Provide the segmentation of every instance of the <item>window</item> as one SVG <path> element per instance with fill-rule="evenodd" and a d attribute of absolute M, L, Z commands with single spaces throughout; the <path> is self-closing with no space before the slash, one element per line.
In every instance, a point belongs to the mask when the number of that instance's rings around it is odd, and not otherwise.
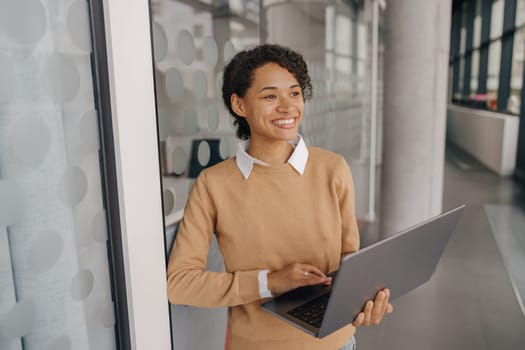
<path fill-rule="evenodd" d="M 452 72 L 453 86 L 453 102 L 470 106 L 515 114 L 519 114 L 521 95 L 525 49 L 525 0 L 516 0 L 516 10 L 508 7 L 513 5 L 514 1 L 496 0 L 489 1 L 479 0 L 456 0 L 454 4 L 450 65 L 454 68 Z M 469 30 L 472 30 L 472 46 L 466 41 L 469 36 Z M 516 16 L 509 16 L 506 20 L 505 13 L 509 15 L 511 10 Z M 490 9 L 483 8 L 487 3 Z M 514 23 L 503 23 L 510 20 Z"/>

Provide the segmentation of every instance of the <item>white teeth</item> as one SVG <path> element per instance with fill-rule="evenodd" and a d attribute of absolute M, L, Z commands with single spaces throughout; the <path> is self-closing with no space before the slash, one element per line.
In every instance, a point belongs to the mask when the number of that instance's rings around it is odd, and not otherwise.
<path fill-rule="evenodd" d="M 290 125 L 294 123 L 294 118 L 289 118 L 291 119 L 284 119 L 273 121 L 274 124 L 279 125 Z"/>

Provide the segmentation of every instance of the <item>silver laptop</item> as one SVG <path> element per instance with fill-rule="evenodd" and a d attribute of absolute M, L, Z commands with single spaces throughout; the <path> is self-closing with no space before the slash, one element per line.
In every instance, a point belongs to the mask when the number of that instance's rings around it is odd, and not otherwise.
<path fill-rule="evenodd" d="M 390 288 L 390 302 L 428 281 L 435 270 L 442 254 L 463 212 L 465 204 L 439 215 L 347 256 L 342 259 L 339 270 L 334 274 L 331 286 L 320 285 L 298 288 L 261 305 L 263 309 L 298 328 L 318 338 L 322 338 L 352 322 L 357 314 L 361 312 L 367 300 L 373 299 L 380 289 Z"/>

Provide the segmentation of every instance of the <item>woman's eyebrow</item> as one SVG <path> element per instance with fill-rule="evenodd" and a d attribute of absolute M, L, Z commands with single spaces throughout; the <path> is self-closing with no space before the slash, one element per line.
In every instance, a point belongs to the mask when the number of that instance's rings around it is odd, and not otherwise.
<path fill-rule="evenodd" d="M 278 87 L 271 86 L 267 86 L 262 88 L 256 93 L 259 93 L 265 90 L 276 90 L 277 88 Z M 294 84 L 289 87 L 291 89 L 298 87 L 300 87 L 300 85 L 298 84 Z"/>

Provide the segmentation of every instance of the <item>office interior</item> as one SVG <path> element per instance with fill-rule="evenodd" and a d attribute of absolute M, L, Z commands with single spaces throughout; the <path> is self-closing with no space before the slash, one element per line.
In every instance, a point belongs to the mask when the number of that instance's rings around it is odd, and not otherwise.
<path fill-rule="evenodd" d="M 5 0 L 0 3 L 0 350 L 61 349 L 228 349 L 226 309 L 205 309 L 169 304 L 166 297 L 165 264 L 193 182 L 202 170 L 235 155 L 237 141 L 232 121 L 221 101 L 221 76 L 225 63 L 237 52 L 265 42 L 289 46 L 305 56 L 313 84 L 314 98 L 307 103 L 300 131 L 308 145 L 321 147 L 343 155 L 352 169 L 356 190 L 356 207 L 363 247 L 464 202 L 468 206 L 431 280 L 393 303 L 396 310 L 378 326 L 357 330 L 358 349 L 525 349 L 525 237 L 525 123 L 519 123 L 524 114 L 525 0 L 64 0 Z M 212 240 L 208 260 L 209 270 L 225 271 L 216 242 Z"/>

